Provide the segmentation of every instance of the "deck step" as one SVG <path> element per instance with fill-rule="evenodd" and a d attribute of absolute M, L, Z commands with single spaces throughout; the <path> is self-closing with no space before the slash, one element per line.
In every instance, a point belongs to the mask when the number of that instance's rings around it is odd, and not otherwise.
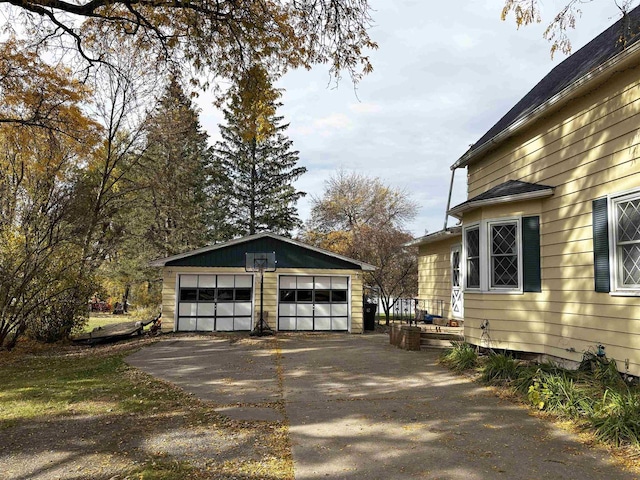
<path fill-rule="evenodd" d="M 434 333 L 429 332 L 429 333 L 421 333 L 420 343 L 421 349 L 434 348 L 449 348 L 452 341 L 464 341 L 464 336 L 460 334 L 435 332 Z"/>

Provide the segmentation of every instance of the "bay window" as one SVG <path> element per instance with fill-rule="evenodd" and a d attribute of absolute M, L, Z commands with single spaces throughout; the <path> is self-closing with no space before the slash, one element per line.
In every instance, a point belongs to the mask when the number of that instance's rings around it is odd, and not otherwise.
<path fill-rule="evenodd" d="M 539 237 L 540 227 L 539 216 L 484 220 L 465 227 L 463 236 L 464 282 L 465 289 L 471 291 L 516 293 L 541 291 L 540 258 L 540 241 Z"/>

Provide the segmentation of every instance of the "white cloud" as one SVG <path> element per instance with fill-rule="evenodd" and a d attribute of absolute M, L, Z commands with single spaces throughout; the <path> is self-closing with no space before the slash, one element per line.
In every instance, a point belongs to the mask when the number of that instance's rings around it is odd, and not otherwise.
<path fill-rule="evenodd" d="M 335 113 L 328 116 L 310 121 L 306 123 L 291 125 L 290 132 L 295 135 L 328 137 L 346 130 L 353 128 L 353 121 L 346 115 L 339 113 Z"/>
<path fill-rule="evenodd" d="M 325 66 L 289 72 L 277 85 L 285 89 L 280 112 L 291 125 L 287 132 L 300 154 L 300 163 L 310 170 L 297 183 L 297 188 L 316 196 L 322 195 L 325 181 L 341 167 L 382 179 L 393 186 L 406 189 L 421 206 L 417 219 L 406 227 L 417 235 L 442 229 L 451 173 L 449 167 L 530 89 L 564 57 L 557 55 L 553 62 L 549 54 L 550 45 L 541 37 L 546 23 L 566 0 L 548 0 L 542 23 L 517 30 L 513 18 L 503 22 L 498 18 L 505 0 L 487 0 L 471 2 L 427 2 L 423 0 L 371 0 L 375 24 L 370 33 L 381 47 L 370 54 L 375 71 L 363 79 L 356 92 L 346 76 L 337 88 L 333 88 Z M 574 49 L 579 48 L 614 21 L 617 10 L 613 2 L 593 2 L 583 7 L 584 13 L 572 35 Z M 452 206 L 465 200 L 465 171 L 457 171 Z M 209 105 L 202 105 L 207 116 L 203 123 L 214 137 L 217 126 L 208 122 L 217 120 Z M 308 196 L 299 203 L 300 216 L 305 220 L 311 208 Z"/>
<path fill-rule="evenodd" d="M 352 103 L 348 105 L 349 110 L 356 113 L 376 113 L 381 112 L 382 108 L 379 104 L 368 102 L 361 102 L 357 103 Z"/>

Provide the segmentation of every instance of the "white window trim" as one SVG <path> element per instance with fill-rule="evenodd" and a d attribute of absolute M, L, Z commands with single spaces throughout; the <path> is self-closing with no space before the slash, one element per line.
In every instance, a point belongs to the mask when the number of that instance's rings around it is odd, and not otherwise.
<path fill-rule="evenodd" d="M 482 265 L 483 259 L 482 250 L 482 234 L 480 224 L 480 222 L 476 222 L 463 227 L 462 243 L 461 276 L 462 274 L 461 283 L 463 292 L 478 292 L 482 291 L 482 274 L 485 270 Z M 467 252 L 467 246 L 466 235 L 468 230 L 472 230 L 476 228 L 479 228 L 479 241 L 480 263 L 480 287 L 467 287 L 467 263 L 468 259 Z"/>
<path fill-rule="evenodd" d="M 465 278 L 463 274 L 463 264 L 467 262 L 463 257 L 463 247 L 462 243 L 458 243 L 450 247 L 450 256 L 451 284 L 452 296 L 453 294 L 453 289 L 457 287 L 460 291 L 460 312 L 458 313 L 453 312 L 453 296 L 451 300 L 451 316 L 455 319 L 464 320 L 464 284 Z M 453 251 L 457 251 L 459 255 L 458 276 L 458 286 L 454 288 L 453 281 Z"/>
<path fill-rule="evenodd" d="M 628 287 L 621 285 L 620 266 L 621 259 L 618 254 L 617 239 L 617 214 L 616 207 L 618 203 L 626 201 L 640 199 L 640 188 L 637 188 L 608 195 L 607 207 L 608 211 L 609 252 L 610 278 L 610 295 L 615 296 L 640 296 L 640 286 Z"/>
<path fill-rule="evenodd" d="M 501 294 L 523 294 L 523 274 L 521 224 L 522 217 L 518 216 L 516 217 L 505 217 L 483 220 L 468 225 L 463 228 L 463 261 L 462 266 L 463 284 L 463 292 L 476 293 Z M 495 225 L 508 224 L 512 224 L 516 223 L 516 239 L 518 262 L 518 283 L 517 287 L 491 287 L 491 267 L 490 263 L 491 255 L 491 246 L 490 241 L 491 227 Z M 480 274 L 480 288 L 468 288 L 466 280 L 467 268 L 466 230 L 475 228 L 479 228 Z"/>

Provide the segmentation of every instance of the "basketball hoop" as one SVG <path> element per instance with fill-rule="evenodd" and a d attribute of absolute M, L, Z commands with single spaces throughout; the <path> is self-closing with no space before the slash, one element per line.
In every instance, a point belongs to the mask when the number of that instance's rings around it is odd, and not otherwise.
<path fill-rule="evenodd" d="M 255 336 L 273 335 L 274 332 L 264 320 L 263 307 L 263 288 L 264 272 L 272 272 L 276 271 L 276 265 L 275 252 L 258 253 L 252 252 L 245 252 L 245 271 L 250 272 L 257 272 L 260 276 L 260 318 L 250 335 Z"/>
<path fill-rule="evenodd" d="M 247 252 L 245 255 L 245 271 L 250 272 L 259 272 L 261 275 L 265 272 L 272 272 L 276 270 L 275 252 L 259 253 Z"/>

